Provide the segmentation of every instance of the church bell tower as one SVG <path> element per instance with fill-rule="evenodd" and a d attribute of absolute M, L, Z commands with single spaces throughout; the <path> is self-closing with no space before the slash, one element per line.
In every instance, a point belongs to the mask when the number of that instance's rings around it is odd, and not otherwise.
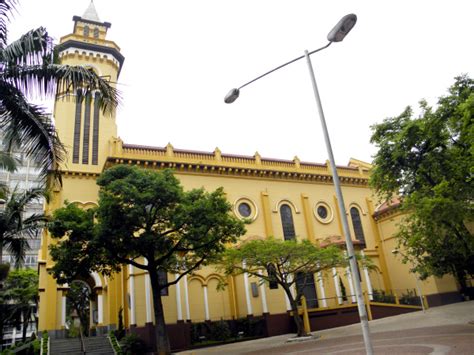
<path fill-rule="evenodd" d="M 104 114 L 99 106 L 94 93 L 90 94 L 80 100 L 70 97 L 65 97 L 58 93 L 54 109 L 54 114 L 56 126 L 61 142 L 66 146 L 67 157 L 62 167 L 62 171 L 69 171 L 87 173 L 101 173 L 104 163 L 109 151 L 109 143 L 111 139 L 117 136 L 117 130 L 115 112 L 108 114 Z M 119 47 L 115 42 L 106 39 L 107 33 L 112 24 L 100 20 L 92 0 L 83 16 L 73 16 L 74 25 L 73 32 L 61 38 L 58 47 L 58 52 L 61 64 L 68 65 L 78 65 L 90 68 L 103 78 L 116 85 L 124 60 Z M 82 94 L 78 92 L 76 96 Z"/>

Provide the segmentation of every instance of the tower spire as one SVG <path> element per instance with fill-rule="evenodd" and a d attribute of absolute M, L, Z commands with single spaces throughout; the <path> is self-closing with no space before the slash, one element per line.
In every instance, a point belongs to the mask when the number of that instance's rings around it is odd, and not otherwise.
<path fill-rule="evenodd" d="M 93 0 L 91 0 L 91 1 L 88 7 L 84 13 L 82 17 L 82 19 L 100 23 L 101 22 L 97 13 Z"/>

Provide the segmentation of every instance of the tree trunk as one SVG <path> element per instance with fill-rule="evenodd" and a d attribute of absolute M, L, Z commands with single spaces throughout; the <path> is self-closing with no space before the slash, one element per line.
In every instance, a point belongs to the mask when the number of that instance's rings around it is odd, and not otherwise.
<path fill-rule="evenodd" d="M 80 320 L 79 333 L 80 331 L 80 336 L 81 352 L 82 354 L 86 354 L 86 351 L 85 346 L 83 332 L 82 323 Z"/>
<path fill-rule="evenodd" d="M 32 311 L 28 310 L 23 314 L 23 321 L 22 338 L 22 342 L 25 343 L 26 339 L 28 325 L 30 316 L 31 316 L 31 312 Z M 29 305 L 28 306 L 29 308 Z"/>
<path fill-rule="evenodd" d="M 456 273 L 456 278 L 460 285 L 460 292 L 464 299 L 466 297 L 467 293 L 467 283 L 465 274 L 463 270 L 459 271 L 460 270 L 456 270 L 455 275 Z"/>
<path fill-rule="evenodd" d="M 153 268 L 149 270 L 152 291 L 154 311 L 155 325 L 154 330 L 155 328 L 156 345 L 157 349 L 156 349 L 159 355 L 171 354 L 170 345 L 169 341 L 165 322 L 164 318 L 164 314 L 160 291 L 161 291 L 160 286 L 158 282 L 158 275 L 157 270 Z"/>
<path fill-rule="evenodd" d="M 292 308 L 293 316 L 297 329 L 297 336 L 299 337 L 306 336 L 308 335 L 305 330 L 304 328 L 303 321 L 300 316 L 298 312 L 298 305 L 292 294 L 291 290 L 289 288 L 283 287 L 286 294 L 290 302 L 291 308 Z"/>

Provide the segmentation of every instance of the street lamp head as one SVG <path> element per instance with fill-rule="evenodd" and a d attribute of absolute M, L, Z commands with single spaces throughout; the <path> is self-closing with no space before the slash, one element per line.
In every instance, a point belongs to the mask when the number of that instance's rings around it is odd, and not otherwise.
<path fill-rule="evenodd" d="M 349 14 L 345 16 L 344 16 L 329 33 L 327 37 L 328 41 L 333 42 L 341 42 L 345 37 L 351 30 L 353 28 L 357 21 L 357 16 L 354 14 Z"/>
<path fill-rule="evenodd" d="M 238 98 L 240 93 L 239 89 L 235 88 L 234 88 L 229 91 L 229 92 L 225 97 L 224 102 L 228 104 L 232 103 Z"/>

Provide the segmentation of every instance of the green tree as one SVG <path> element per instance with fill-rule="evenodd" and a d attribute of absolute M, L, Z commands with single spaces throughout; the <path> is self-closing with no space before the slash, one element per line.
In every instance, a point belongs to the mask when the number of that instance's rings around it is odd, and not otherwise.
<path fill-rule="evenodd" d="M 22 192 L 15 190 L 8 195 L 3 207 L 0 207 L 0 262 L 2 257 L 2 253 L 4 248 L 14 257 L 16 266 L 21 266 L 24 261 L 25 253 L 29 248 L 28 240 L 37 236 L 45 225 L 47 219 L 44 214 L 33 214 L 27 217 L 25 215 L 25 210 L 28 204 L 43 197 L 48 197 L 44 190 L 36 188 Z"/>
<path fill-rule="evenodd" d="M 159 172 L 132 167 L 119 165 L 105 171 L 99 178 L 97 182 L 100 187 L 98 207 L 92 215 L 71 213 L 72 208 L 59 219 L 60 211 L 56 214 L 50 230 L 53 236 L 59 238 L 69 234 L 69 241 L 63 240 L 51 249 L 51 255 L 56 264 L 52 271 L 60 283 L 68 282 L 75 278 L 79 269 L 87 268 L 110 275 L 127 264 L 148 272 L 150 277 L 154 307 L 155 331 L 158 353 L 171 353 L 165 324 L 161 294 L 162 290 L 175 284 L 183 277 L 196 269 L 209 263 L 225 249 L 226 244 L 235 242 L 245 231 L 243 223 L 231 215 L 231 205 L 227 202 L 222 187 L 210 193 L 200 189 L 185 191 L 169 169 Z M 92 233 L 75 233 L 74 226 L 91 225 L 93 215 L 97 220 L 97 225 Z M 168 273 L 179 274 L 179 277 L 171 281 L 164 277 Z M 76 242 L 79 246 L 71 251 L 70 246 Z"/>
<path fill-rule="evenodd" d="M 94 258 L 90 257 L 90 250 L 94 241 L 94 233 L 95 229 L 94 222 L 95 208 L 85 210 L 80 208 L 74 204 L 66 202 L 66 206 L 62 208 L 55 210 L 48 226 L 49 231 L 53 237 L 57 238 L 68 237 L 63 239 L 56 245 L 50 245 L 50 252 L 52 260 L 55 260 L 55 264 L 52 268 L 53 275 L 59 276 L 61 283 L 70 283 L 78 277 L 85 279 L 90 276 L 90 271 L 94 269 Z"/>
<path fill-rule="evenodd" d="M 302 320 L 298 312 L 298 305 L 304 293 L 308 277 L 297 277 L 301 275 L 311 275 L 345 263 L 341 250 L 333 245 L 323 248 L 318 247 L 306 240 L 299 242 L 292 240 L 279 240 L 271 238 L 264 240 L 254 240 L 242 243 L 238 248 L 230 248 L 225 251 L 219 265 L 222 270 L 228 275 L 245 273 L 260 278 L 262 282 L 275 283 L 282 287 L 290 302 L 298 336 L 303 336 L 307 335 L 304 328 Z M 303 280 L 302 284 L 296 285 L 298 279 Z M 293 294 L 292 289 L 294 285 L 298 286 Z"/>
<path fill-rule="evenodd" d="M 58 137 L 51 119 L 44 108 L 28 102 L 27 96 L 52 97 L 59 93 L 65 97 L 69 97 L 80 89 L 85 94 L 76 96 L 82 98 L 96 90 L 100 93 L 99 97 L 100 105 L 105 111 L 110 111 L 116 107 L 118 100 L 117 92 L 107 81 L 100 77 L 92 70 L 79 66 L 60 65 L 54 47 L 52 39 L 43 27 L 29 31 L 19 39 L 9 44 L 7 35 L 8 23 L 18 1 L 14 0 L 0 0 L 0 127 L 3 131 L 4 143 L 8 152 L 17 147 L 24 149 L 26 154 L 41 162 L 42 174 L 45 178 L 49 170 L 53 169 L 59 175 L 58 164 L 62 161 L 64 154 L 64 148 Z"/>
<path fill-rule="evenodd" d="M 474 81 L 466 76 L 456 77 L 454 85 L 449 89 L 449 94 L 440 98 L 436 108 L 430 107 L 425 101 L 421 101 L 421 115 L 415 118 L 412 110 L 409 106 L 400 116 L 385 119 L 382 123 L 374 125 L 371 140 L 378 147 L 371 178 L 371 185 L 383 199 L 390 200 L 393 194 L 400 194 L 401 209 L 406 215 L 397 234 L 400 245 L 405 250 L 404 262 L 411 261 L 414 270 L 424 279 L 430 275 L 439 276 L 450 274 L 455 276 L 464 292 L 466 285 L 466 277 L 474 275 L 474 239 L 472 233 L 474 204 L 473 185 L 474 167 Z"/>
<path fill-rule="evenodd" d="M 22 325 L 22 341 L 26 342 L 26 337 L 28 325 L 33 319 L 35 306 L 37 306 L 38 298 L 38 272 L 32 269 L 19 269 L 10 272 L 5 282 L 3 296 L 3 302 L 8 303 L 10 315 L 14 316 L 12 324 L 14 326 Z"/>

